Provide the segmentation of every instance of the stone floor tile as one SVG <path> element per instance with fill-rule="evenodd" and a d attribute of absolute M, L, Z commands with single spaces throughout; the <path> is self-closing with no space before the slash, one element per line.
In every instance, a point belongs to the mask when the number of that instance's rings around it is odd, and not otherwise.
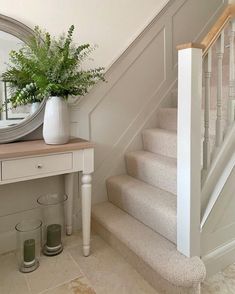
<path fill-rule="evenodd" d="M 25 275 L 30 289 L 32 294 L 36 294 L 46 290 L 47 289 L 55 287 L 62 284 L 70 281 L 82 275 L 80 269 L 77 264 L 73 260 L 68 252 L 64 251 L 59 256 L 50 257 L 42 256 L 39 268 L 35 271 L 31 273 Z"/>
<path fill-rule="evenodd" d="M 69 249 L 69 251 L 74 259 L 78 264 L 83 272 L 87 277 L 89 279 L 97 294 L 158 294 L 127 262 L 114 250 L 98 236 L 93 236 L 92 245 L 92 251 L 90 257 L 83 257 L 79 246 Z"/>
<path fill-rule="evenodd" d="M 16 253 L 8 253 L 0 256 L 0 293 L 3 294 L 15 294 L 17 293 L 28 294 L 30 293 L 26 282 L 24 274 L 23 274 L 18 271 L 17 264 L 17 258 L 15 254 Z"/>
<path fill-rule="evenodd" d="M 42 256 L 40 266 L 36 271 L 28 274 L 23 274 L 18 271 L 17 264 L 17 259 L 15 253 L 9 253 L 0 255 L 0 293 L 3 294 L 97 294 L 158 294 L 155 290 L 113 249 L 98 236 L 93 234 L 92 237 L 91 255 L 88 257 L 83 257 L 82 252 L 82 237 L 80 233 L 64 238 L 64 253 L 55 257 L 48 257 Z M 205 281 L 202 286 L 202 294 L 235 294 L 235 263 L 221 272 L 216 274 Z"/>
<path fill-rule="evenodd" d="M 82 248 L 82 237 L 81 233 L 76 233 L 70 236 L 64 236 L 63 241 L 64 250 L 68 250 L 66 249 L 76 246 L 81 246 Z"/>
<path fill-rule="evenodd" d="M 82 277 L 75 279 L 67 283 L 57 287 L 49 290 L 45 292 L 42 293 L 44 294 L 96 294 L 94 290 L 87 279 L 88 278 Z"/>

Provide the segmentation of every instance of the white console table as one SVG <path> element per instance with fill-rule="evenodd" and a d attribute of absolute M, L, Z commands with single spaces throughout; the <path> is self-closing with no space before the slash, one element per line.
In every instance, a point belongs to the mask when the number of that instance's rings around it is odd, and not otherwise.
<path fill-rule="evenodd" d="M 66 205 L 65 214 L 66 231 L 67 235 L 71 235 L 73 230 L 72 223 L 72 218 L 74 190 L 74 177 L 75 173 L 82 172 L 81 181 L 82 215 L 83 247 L 83 252 L 84 256 L 88 256 L 90 252 L 90 235 L 91 201 L 91 186 L 92 174 L 94 170 L 94 145 L 87 141 L 80 139 L 73 139 L 68 144 L 62 145 L 46 145 L 43 140 L 29 141 L 5 144 L 0 145 L 0 185 L 11 183 L 58 175 L 65 174 L 65 191 L 68 197 Z"/>

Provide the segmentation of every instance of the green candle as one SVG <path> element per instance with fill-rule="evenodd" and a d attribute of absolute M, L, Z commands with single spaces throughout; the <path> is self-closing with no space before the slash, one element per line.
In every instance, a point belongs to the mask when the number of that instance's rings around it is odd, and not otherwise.
<path fill-rule="evenodd" d="M 46 242 L 47 247 L 52 248 L 53 248 L 57 247 L 61 245 L 61 225 L 57 224 L 52 224 L 47 227 L 47 244 Z"/>
<path fill-rule="evenodd" d="M 35 240 L 33 239 L 29 239 L 24 241 L 24 263 L 26 266 L 30 266 L 34 264 L 35 262 Z"/>

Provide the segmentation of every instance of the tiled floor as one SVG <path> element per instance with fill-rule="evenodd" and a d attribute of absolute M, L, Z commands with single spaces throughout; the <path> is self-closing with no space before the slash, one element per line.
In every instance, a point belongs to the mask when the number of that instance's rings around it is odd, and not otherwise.
<path fill-rule="evenodd" d="M 92 235 L 92 254 L 86 258 L 82 256 L 81 247 L 81 236 L 79 234 L 71 237 L 67 237 L 64 242 L 65 248 L 61 255 L 54 257 L 48 257 L 42 256 L 40 266 L 35 272 L 28 274 L 19 273 L 16 267 L 16 258 L 14 253 L 10 253 L 0 256 L 0 293 L 3 294 L 90 294 L 159 294 L 114 250 L 108 245 L 97 235 Z M 235 265 L 232 265 L 224 271 L 207 280 L 203 286 L 203 294 L 235 294 Z"/>
<path fill-rule="evenodd" d="M 23 274 L 18 271 L 16 267 L 16 257 L 14 253 L 10 253 L 0 256 L 0 294 L 85 294 L 148 294 L 156 294 L 155 290 L 115 251 L 109 246 L 97 235 L 92 235 L 92 254 L 86 258 L 82 256 L 82 240 L 80 234 L 65 238 L 63 253 L 55 257 L 41 257 L 40 266 L 36 271 L 28 274 Z"/>

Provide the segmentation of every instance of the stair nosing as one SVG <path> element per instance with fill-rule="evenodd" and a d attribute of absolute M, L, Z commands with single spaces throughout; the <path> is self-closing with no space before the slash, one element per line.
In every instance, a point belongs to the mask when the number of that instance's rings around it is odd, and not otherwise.
<path fill-rule="evenodd" d="M 204 264 L 198 257 L 188 258 L 184 256 L 177 251 L 176 247 L 173 243 L 162 236 L 137 220 L 112 204 L 108 202 L 104 202 L 96 205 L 97 206 L 93 207 L 92 218 L 103 226 L 107 230 L 117 238 L 139 257 L 155 271 L 159 274 L 165 279 L 177 286 L 191 288 L 195 283 L 199 283 L 203 281 L 205 277 L 206 273 Z M 120 235 L 117 230 L 118 225 L 117 223 L 112 227 L 105 217 L 106 223 L 99 218 L 94 212 L 96 207 L 102 205 L 107 205 L 111 206 L 108 212 L 112 209 L 116 210 L 115 213 L 120 214 L 131 223 L 131 227 L 140 228 L 136 230 L 138 236 L 135 242 L 135 247 L 133 244 L 133 239 L 129 240 L 130 239 L 130 235 L 124 237 L 123 233 Z M 158 266 L 154 266 L 153 261 L 152 255 L 146 254 L 146 247 L 139 244 L 138 250 L 136 247 L 135 249 L 137 240 L 141 243 L 143 243 L 142 239 L 139 238 L 139 232 L 141 227 L 147 235 L 149 239 L 149 235 L 153 239 L 152 241 L 156 243 L 153 247 L 156 255 L 158 253 L 161 262 L 167 264 L 167 268 Z M 169 262 L 173 260 L 178 263 L 186 261 L 189 262 L 186 268 L 184 273 L 181 275 L 179 274 L 179 270 L 174 271 L 174 268 L 168 265 Z M 159 253 L 165 250 L 158 246 L 159 239 L 160 241 L 167 244 L 170 246 L 167 250 L 168 252 L 167 256 Z M 195 278 L 189 277 L 194 269 Z M 200 268 L 200 271 L 195 271 L 195 265 Z M 123 229 L 123 225 L 119 232 Z M 182 266 L 178 267 L 182 270 Z M 171 272 L 167 271 L 168 268 Z M 149 244 L 149 242 L 145 244 L 145 245 Z M 112 212 L 112 217 L 114 215 Z M 180 261 L 177 259 L 179 257 Z"/>

